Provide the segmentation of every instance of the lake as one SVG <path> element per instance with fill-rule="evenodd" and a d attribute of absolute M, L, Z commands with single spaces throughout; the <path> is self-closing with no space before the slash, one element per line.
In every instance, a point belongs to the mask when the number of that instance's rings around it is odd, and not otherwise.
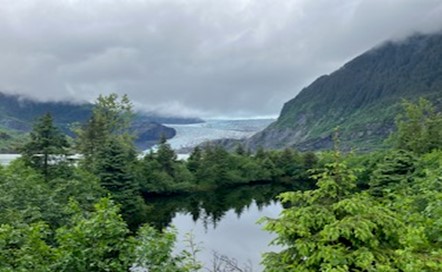
<path fill-rule="evenodd" d="M 202 250 L 198 255 L 198 259 L 204 263 L 209 268 L 213 260 L 213 252 L 236 259 L 240 265 L 247 264 L 253 267 L 253 271 L 261 271 L 260 261 L 262 253 L 279 249 L 275 247 L 269 247 L 270 242 L 276 236 L 262 230 L 262 225 L 257 224 L 257 220 L 265 216 L 273 218 L 278 217 L 283 208 L 275 198 L 280 193 L 291 189 L 283 185 L 262 184 L 250 186 L 242 186 L 231 189 L 223 189 L 212 192 L 165 198 L 151 198 L 146 201 L 153 208 L 147 221 L 159 228 L 173 225 L 178 230 L 178 237 L 177 250 L 185 249 L 187 244 L 184 242 L 186 233 L 193 233 L 195 242 L 201 245 Z"/>
<path fill-rule="evenodd" d="M 0 154 L 0 164 L 3 165 L 7 165 L 13 160 L 21 156 L 18 154 Z"/>
<path fill-rule="evenodd" d="M 186 249 L 185 233 L 193 233 L 195 242 L 200 244 L 202 250 L 198 255 L 198 259 L 206 264 L 209 268 L 213 260 L 213 252 L 236 259 L 239 264 L 251 264 L 254 272 L 261 271 L 260 261 L 262 253 L 278 249 L 267 245 L 275 236 L 262 230 L 262 225 L 256 224 L 257 220 L 265 216 L 276 218 L 282 210 L 280 203 L 275 200 L 275 196 L 284 191 L 292 189 L 281 185 L 263 184 L 259 185 L 236 187 L 232 189 L 223 189 L 212 192 L 162 198 L 147 198 L 146 203 L 151 206 L 151 211 L 147 216 L 147 221 L 158 228 L 174 225 L 178 232 L 177 250 Z M 178 149 L 196 145 L 204 141 L 223 138 L 242 138 L 250 136 L 265 127 L 273 120 L 266 119 L 264 120 L 211 120 L 201 124 L 185 125 L 170 125 L 177 130 L 177 136 L 168 141 L 174 149 Z M 0 154 L 0 163 L 4 165 L 21 155 L 15 154 Z M 181 154 L 181 159 L 186 158 L 186 154 Z"/>

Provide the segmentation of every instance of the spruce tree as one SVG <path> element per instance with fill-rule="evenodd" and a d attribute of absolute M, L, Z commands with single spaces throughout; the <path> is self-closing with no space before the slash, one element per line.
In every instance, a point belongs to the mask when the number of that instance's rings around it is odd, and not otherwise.
<path fill-rule="evenodd" d="M 135 157 L 135 148 L 133 143 L 134 137 L 130 131 L 131 122 L 133 117 L 132 105 L 127 96 L 125 95 L 120 98 L 117 94 L 111 94 L 107 96 L 100 95 L 95 103 L 92 115 L 85 125 L 76 129 L 77 138 L 76 145 L 78 152 L 82 154 L 84 158 L 81 165 L 88 170 L 97 174 L 97 170 L 99 155 L 111 139 L 119 141 L 126 151 Z"/>
<path fill-rule="evenodd" d="M 200 147 L 198 146 L 196 146 L 193 150 L 189 157 L 187 161 L 187 167 L 191 173 L 196 173 L 201 166 L 202 162 L 202 151 Z"/>
<path fill-rule="evenodd" d="M 431 102 L 422 98 L 415 104 L 408 101 L 403 101 L 403 113 L 397 116 L 396 121 L 397 131 L 391 135 L 390 139 L 394 144 L 396 148 L 403 149 L 419 154 L 423 154 L 442 147 L 442 114 L 436 111 Z"/>
<path fill-rule="evenodd" d="M 122 205 L 122 213 L 126 220 L 130 219 L 133 215 L 137 213 L 142 205 L 142 199 L 140 202 L 139 186 L 133 175 L 131 170 L 132 168 L 133 161 L 123 145 L 115 139 L 110 139 L 99 153 L 98 162 L 98 175 L 101 186 L 108 190 L 112 195 L 116 202 Z"/>
<path fill-rule="evenodd" d="M 167 142 L 165 135 L 161 135 L 157 153 L 156 156 L 158 162 L 161 166 L 162 170 L 172 177 L 175 175 L 175 171 L 174 167 L 175 161 L 176 163 L 177 156 L 175 152 Z"/>
<path fill-rule="evenodd" d="M 282 246 L 281 252 L 265 253 L 263 262 L 266 272 L 282 272 L 301 271 L 306 272 L 333 271 L 405 271 L 399 268 L 407 266 L 407 260 L 396 252 L 407 247 L 401 242 L 401 236 L 406 232 L 406 228 L 398 215 L 375 201 L 367 194 L 363 193 L 359 194 L 355 193 L 356 183 L 356 175 L 340 157 L 339 153 L 335 150 L 335 159 L 313 177 L 317 180 L 318 189 L 314 190 L 291 192 L 283 193 L 280 197 L 282 203 L 291 206 L 282 212 L 281 217 L 276 219 L 265 219 L 266 224 L 265 229 L 279 235 L 272 243 Z"/>
<path fill-rule="evenodd" d="M 377 168 L 373 173 L 372 177 L 369 183 L 370 187 L 370 193 L 375 196 L 383 196 L 383 190 L 390 190 L 394 187 L 391 186 L 397 185 L 404 182 L 410 182 L 416 167 L 415 164 L 416 159 L 411 152 L 403 150 L 392 150 L 384 157 L 382 162 L 378 163 Z"/>
<path fill-rule="evenodd" d="M 50 170 L 51 166 L 57 166 L 57 163 L 65 159 L 65 157 L 68 153 L 67 149 L 69 145 L 65 135 L 54 125 L 52 115 L 49 112 L 41 117 L 36 121 L 30 134 L 30 139 L 21 149 L 21 153 L 23 158 L 27 164 L 41 172 L 47 181 L 50 177 Z"/>

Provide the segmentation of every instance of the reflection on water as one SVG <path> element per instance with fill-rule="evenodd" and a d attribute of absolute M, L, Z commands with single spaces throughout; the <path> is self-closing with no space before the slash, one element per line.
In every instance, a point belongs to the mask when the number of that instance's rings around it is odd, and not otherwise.
<path fill-rule="evenodd" d="M 212 192 L 166 198 L 155 198 L 147 200 L 152 209 L 148 217 L 149 222 L 159 228 L 175 225 L 179 233 L 177 249 L 184 249 L 184 235 L 190 232 L 194 234 L 196 242 L 201 242 L 203 249 L 198 258 L 209 266 L 213 258 L 213 251 L 238 260 L 239 264 L 250 262 L 253 266 L 255 271 L 260 271 L 259 263 L 263 252 L 272 251 L 268 244 L 274 237 L 270 234 L 262 230 L 262 226 L 255 223 L 258 219 L 264 216 L 276 218 L 283 208 L 275 198 L 279 193 L 294 189 L 283 185 L 267 184 L 237 187 L 233 189 L 223 189 Z"/>
<path fill-rule="evenodd" d="M 186 214 L 190 215 L 193 221 L 201 221 L 206 228 L 211 227 L 216 228 L 217 223 L 222 220 L 224 215 L 231 210 L 239 217 L 254 203 L 259 212 L 265 207 L 277 203 L 276 196 L 282 192 L 294 189 L 285 185 L 275 184 L 260 184 L 262 185 L 244 186 L 239 186 L 232 189 L 220 189 L 212 192 L 194 193 L 196 194 L 167 197 L 161 197 L 147 198 L 146 203 L 151 206 L 151 211 L 146 218 L 149 223 L 160 229 L 169 226 L 173 218 L 178 214 Z"/>

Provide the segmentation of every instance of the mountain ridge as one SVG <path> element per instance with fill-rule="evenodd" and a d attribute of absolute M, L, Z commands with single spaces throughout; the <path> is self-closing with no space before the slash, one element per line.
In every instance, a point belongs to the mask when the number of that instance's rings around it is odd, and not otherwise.
<path fill-rule="evenodd" d="M 60 128 L 65 133 L 73 137 L 74 133 L 70 130 L 73 123 L 83 123 L 91 116 L 93 105 L 89 103 L 71 103 L 67 101 L 51 102 L 42 102 L 18 95 L 4 93 L 0 92 L 0 152 L 16 152 L 18 147 L 23 140 L 25 134 L 31 130 L 34 121 L 39 117 L 46 113 L 51 113 L 54 119 L 54 124 Z M 175 136 L 176 132 L 174 129 L 163 125 L 160 123 L 177 123 L 182 124 L 202 122 L 200 118 L 186 118 L 167 116 L 161 116 L 157 114 L 151 113 L 136 112 L 133 122 L 132 129 L 137 137 L 135 144 L 139 150 L 145 149 L 157 143 L 161 135 L 164 134 L 169 139 Z"/>
<path fill-rule="evenodd" d="M 293 147 L 303 150 L 329 149 L 332 144 L 331 135 L 336 127 L 340 128 L 340 137 L 345 149 L 355 148 L 361 150 L 369 150 L 381 147 L 383 141 L 394 128 L 394 117 L 400 109 L 400 103 L 401 99 L 415 100 L 419 97 L 427 97 L 438 105 L 441 104 L 442 80 L 442 33 L 425 35 L 421 34 L 414 35 L 401 42 L 388 42 L 369 50 L 353 59 L 331 74 L 319 77 L 292 99 L 285 103 L 277 120 L 261 132 L 256 134 L 246 141 L 246 145 L 255 150 L 259 146 L 278 149 L 288 147 Z"/>

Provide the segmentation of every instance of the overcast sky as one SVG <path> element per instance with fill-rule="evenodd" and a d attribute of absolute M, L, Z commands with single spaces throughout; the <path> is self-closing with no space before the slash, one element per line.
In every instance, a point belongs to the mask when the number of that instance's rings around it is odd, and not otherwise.
<path fill-rule="evenodd" d="M 399 39 L 416 32 L 434 32 L 442 29 L 442 0 L 436 0 L 188 0 L 0 0 L 0 91 L 27 95 L 45 100 L 80 99 L 91 101 L 100 93 L 127 93 L 137 106 L 150 110 L 154 109 L 167 113 L 208 117 L 220 116 L 241 117 L 277 115 L 283 104 L 320 75 L 329 73 L 360 53 L 388 39 Z"/>

